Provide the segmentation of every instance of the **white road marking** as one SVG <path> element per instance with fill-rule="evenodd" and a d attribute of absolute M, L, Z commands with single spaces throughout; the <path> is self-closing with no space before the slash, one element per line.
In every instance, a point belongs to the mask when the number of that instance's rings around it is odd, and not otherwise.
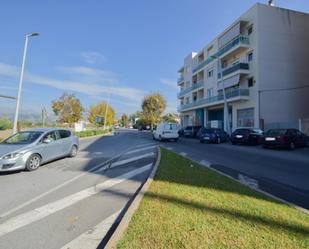
<path fill-rule="evenodd" d="M 238 174 L 238 178 L 240 182 L 255 189 L 258 189 L 259 188 L 258 181 L 254 179 L 244 175 L 240 174 Z"/>
<path fill-rule="evenodd" d="M 146 146 L 157 145 L 154 143 L 147 143 L 143 144 L 140 144 L 134 147 L 136 147 L 137 148 Z"/>
<path fill-rule="evenodd" d="M 95 186 L 96 187 L 91 187 L 81 191 L 45 205 L 17 216 L 6 221 L 0 225 L 0 236 L 3 236 L 15 230 L 25 226 L 42 219 L 46 217 L 70 206 L 78 202 L 120 183 L 129 179 L 150 169 L 153 163 L 147 165 L 114 178 L 108 180 Z"/>
<path fill-rule="evenodd" d="M 211 163 L 210 162 L 205 160 L 201 160 L 199 163 L 204 166 L 209 167 L 210 167 Z"/>
<path fill-rule="evenodd" d="M 129 151 L 124 154 L 132 154 L 138 152 L 140 152 L 146 150 L 153 149 L 157 146 L 151 146 L 143 148 L 142 148 Z"/>
<path fill-rule="evenodd" d="M 188 155 L 186 152 L 181 152 L 179 153 L 181 156 L 185 156 L 184 157 Z"/>
<path fill-rule="evenodd" d="M 108 231 L 113 224 L 116 220 L 120 213 L 121 213 L 122 209 L 121 209 L 110 216 L 94 227 L 90 229 L 62 247 L 61 249 L 96 249 L 102 240 L 106 235 Z"/>
<path fill-rule="evenodd" d="M 5 217 L 13 213 L 30 204 L 44 197 L 53 192 L 58 190 L 63 187 L 67 185 L 84 176 L 90 172 L 96 173 L 102 170 L 106 170 L 108 167 L 109 166 L 101 167 L 106 164 L 107 164 L 111 161 L 120 156 L 118 155 L 108 160 L 97 165 L 92 168 L 87 172 L 82 173 L 63 183 L 35 197 L 23 203 L 22 204 L 10 209 L 10 210 L 6 212 L 1 214 L 0 217 L 1 218 Z"/>
<path fill-rule="evenodd" d="M 112 163 L 111 167 L 119 166 L 124 164 L 139 160 L 140 159 L 141 159 L 153 156 L 156 153 L 152 152 L 151 153 L 147 153 L 143 155 L 133 157 L 119 161 Z"/>

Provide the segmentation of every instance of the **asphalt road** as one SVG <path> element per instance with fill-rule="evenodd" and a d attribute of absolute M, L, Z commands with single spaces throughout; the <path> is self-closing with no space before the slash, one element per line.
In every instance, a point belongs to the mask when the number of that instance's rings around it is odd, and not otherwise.
<path fill-rule="evenodd" d="M 260 189 L 283 199 L 298 205 L 309 210 L 309 148 L 303 148 L 292 151 L 284 150 L 272 150 L 264 149 L 260 146 L 254 146 L 232 145 L 228 143 L 216 144 L 200 144 L 197 139 L 180 138 L 177 143 L 171 142 L 162 142 L 161 145 L 183 155 L 203 164 L 208 165 L 237 179 L 244 183 Z"/>
<path fill-rule="evenodd" d="M 11 249 L 19 249 L 86 248 L 96 248 L 113 223 L 148 176 L 157 156 L 153 141 L 149 139 L 149 134 L 135 131 L 121 131 L 117 135 L 84 139 L 80 141 L 80 152 L 76 158 L 66 158 L 44 165 L 35 172 L 0 173 L 0 248 Z"/>

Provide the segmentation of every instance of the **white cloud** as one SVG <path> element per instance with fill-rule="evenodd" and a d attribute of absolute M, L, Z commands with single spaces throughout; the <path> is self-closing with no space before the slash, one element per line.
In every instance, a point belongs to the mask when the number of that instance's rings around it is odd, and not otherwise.
<path fill-rule="evenodd" d="M 115 73 L 111 71 L 93 68 L 89 67 L 84 67 L 81 66 L 77 67 L 57 67 L 57 70 L 64 73 L 68 74 L 73 80 L 76 80 L 84 82 L 92 82 L 111 83 L 118 83 L 119 81 L 116 74 Z"/>
<path fill-rule="evenodd" d="M 25 75 L 25 80 L 35 84 L 43 85 L 54 88 L 61 89 L 61 90 L 79 92 L 88 95 L 93 96 L 97 96 L 101 94 L 108 93 L 130 100 L 134 102 L 140 102 L 144 94 L 144 92 L 138 89 L 127 87 L 116 85 L 118 86 L 102 86 L 102 85 L 90 82 L 85 82 L 65 80 L 59 80 L 47 77 L 37 75 L 26 72 Z M 15 66 L 2 63 L 0 63 L 0 75 L 5 76 L 11 77 L 18 78 L 19 74 L 19 68 Z"/>
<path fill-rule="evenodd" d="M 176 80 L 171 79 L 161 78 L 160 81 L 162 84 L 166 85 L 175 89 L 178 89 L 177 85 Z"/>
<path fill-rule="evenodd" d="M 100 62 L 106 62 L 106 57 L 100 53 L 98 52 L 91 52 L 87 51 L 89 52 L 83 52 L 80 54 L 84 61 L 88 64 L 96 64 Z"/>

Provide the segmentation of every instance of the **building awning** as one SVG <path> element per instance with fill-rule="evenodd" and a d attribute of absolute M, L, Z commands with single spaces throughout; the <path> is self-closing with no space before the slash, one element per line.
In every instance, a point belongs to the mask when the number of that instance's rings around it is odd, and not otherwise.
<path fill-rule="evenodd" d="M 224 80 L 220 82 L 219 82 L 218 86 L 218 90 L 224 89 L 223 88 L 223 84 L 225 88 L 226 88 L 237 85 L 240 81 L 240 74 L 238 74 L 236 75 L 231 77 Z"/>

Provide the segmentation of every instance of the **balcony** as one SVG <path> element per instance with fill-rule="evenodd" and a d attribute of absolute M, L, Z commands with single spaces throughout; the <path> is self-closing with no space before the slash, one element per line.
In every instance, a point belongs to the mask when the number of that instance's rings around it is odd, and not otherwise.
<path fill-rule="evenodd" d="M 200 88 L 204 86 L 204 82 L 203 81 L 199 81 L 199 82 L 192 84 L 193 85 L 180 91 L 177 96 L 179 97 L 177 98 L 180 98 L 186 94 L 196 89 Z"/>
<path fill-rule="evenodd" d="M 217 54 L 217 56 L 221 58 L 222 59 L 228 55 L 240 52 L 239 50 L 247 49 L 249 44 L 249 38 L 240 34 L 233 39 L 221 48 L 219 50 Z"/>
<path fill-rule="evenodd" d="M 213 56 L 208 57 L 208 58 L 199 64 L 195 67 L 194 67 L 192 71 L 193 75 L 195 73 L 211 62 L 215 59 L 216 59 L 216 56 L 215 55 Z"/>
<path fill-rule="evenodd" d="M 249 68 L 249 64 L 247 63 L 238 63 L 234 65 L 223 70 L 222 73 L 222 78 L 226 76 L 236 72 L 239 71 L 238 73 L 250 73 L 248 72 Z"/>
<path fill-rule="evenodd" d="M 178 84 L 182 82 L 183 80 L 184 82 L 184 77 L 182 76 L 178 78 L 177 81 Z"/>
<path fill-rule="evenodd" d="M 184 105 L 178 106 L 178 110 L 179 112 L 193 109 L 196 109 L 196 107 L 205 107 L 219 104 L 223 104 L 224 98 L 222 94 L 220 95 L 214 96 L 197 100 L 197 101 L 192 102 Z M 226 92 L 226 97 L 228 102 L 231 102 L 241 100 L 248 100 L 249 96 L 249 89 L 238 89 L 232 91 Z"/>

